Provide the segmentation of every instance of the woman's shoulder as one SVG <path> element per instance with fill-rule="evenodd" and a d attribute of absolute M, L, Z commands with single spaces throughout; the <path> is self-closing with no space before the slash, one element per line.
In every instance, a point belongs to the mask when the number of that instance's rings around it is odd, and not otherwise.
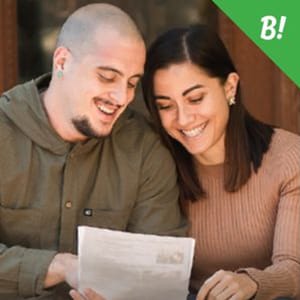
<path fill-rule="evenodd" d="M 280 128 L 275 128 L 273 136 L 269 148 L 268 152 L 266 154 L 266 159 L 272 162 L 273 166 L 285 165 L 290 163 L 291 164 L 295 164 L 299 165 L 300 159 L 300 136 L 296 134 Z"/>
<path fill-rule="evenodd" d="M 300 135 L 298 135 L 289 131 L 279 128 L 275 128 L 274 132 L 270 146 L 270 150 L 274 150 L 271 152 L 276 152 L 280 153 L 284 150 L 287 150 L 294 147 L 300 146 Z"/>

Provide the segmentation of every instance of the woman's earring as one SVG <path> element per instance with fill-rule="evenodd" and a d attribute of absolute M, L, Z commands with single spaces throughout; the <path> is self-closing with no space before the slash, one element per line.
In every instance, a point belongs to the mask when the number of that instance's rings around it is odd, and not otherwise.
<path fill-rule="evenodd" d="M 235 96 L 233 96 L 229 98 L 228 101 L 229 106 L 231 106 L 235 104 L 236 103 L 235 100 Z"/>
<path fill-rule="evenodd" d="M 58 70 L 57 72 L 57 76 L 59 79 L 63 78 L 63 71 L 62 70 Z"/>

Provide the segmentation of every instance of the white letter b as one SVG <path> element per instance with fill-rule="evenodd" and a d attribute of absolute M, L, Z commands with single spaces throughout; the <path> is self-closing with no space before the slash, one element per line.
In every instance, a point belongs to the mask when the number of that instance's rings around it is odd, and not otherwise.
<path fill-rule="evenodd" d="M 275 17 L 271 16 L 265 16 L 261 18 L 261 20 L 263 23 L 263 24 L 260 37 L 265 40 L 270 40 L 274 38 L 276 34 L 276 32 L 275 27 L 277 22 Z"/>

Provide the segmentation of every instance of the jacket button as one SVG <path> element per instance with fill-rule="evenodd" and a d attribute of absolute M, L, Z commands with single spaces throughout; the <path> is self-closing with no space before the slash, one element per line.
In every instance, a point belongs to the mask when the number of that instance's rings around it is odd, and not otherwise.
<path fill-rule="evenodd" d="M 93 214 L 93 209 L 87 208 L 86 207 L 83 211 L 83 213 L 86 217 L 87 216 L 91 217 Z"/>
<path fill-rule="evenodd" d="M 72 202 L 71 201 L 67 201 L 65 204 L 66 209 L 67 208 L 71 208 L 72 206 Z"/>

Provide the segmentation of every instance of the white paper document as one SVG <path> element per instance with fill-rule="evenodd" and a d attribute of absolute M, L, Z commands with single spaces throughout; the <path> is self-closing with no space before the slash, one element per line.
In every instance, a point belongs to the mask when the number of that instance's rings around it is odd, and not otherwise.
<path fill-rule="evenodd" d="M 191 238 L 170 237 L 130 233 L 84 226 L 79 226 L 78 250 L 79 260 L 79 290 L 81 291 L 85 288 L 92 288 L 103 296 L 108 300 L 186 300 L 194 252 L 195 241 Z"/>

